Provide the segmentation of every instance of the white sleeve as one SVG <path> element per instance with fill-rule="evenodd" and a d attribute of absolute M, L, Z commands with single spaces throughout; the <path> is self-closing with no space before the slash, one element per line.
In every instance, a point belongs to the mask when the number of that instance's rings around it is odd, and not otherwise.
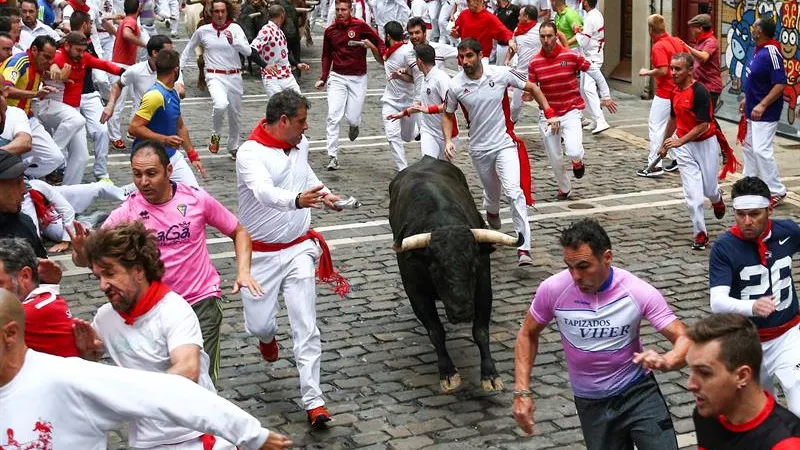
<path fill-rule="evenodd" d="M 194 57 L 194 48 L 198 45 L 200 38 L 199 36 L 202 31 L 199 27 L 192 35 L 189 41 L 181 54 L 180 61 L 180 67 L 184 69 L 189 58 Z"/>
<path fill-rule="evenodd" d="M 445 61 L 450 60 L 456 60 L 458 56 L 458 51 L 455 46 L 447 45 L 440 45 L 435 48 L 436 56 L 443 58 Z"/>
<path fill-rule="evenodd" d="M 525 88 L 527 81 L 527 77 L 522 73 L 506 66 L 498 66 L 502 74 L 502 78 L 507 85 L 521 90 Z"/>
<path fill-rule="evenodd" d="M 274 208 L 283 211 L 289 211 L 296 210 L 295 201 L 298 192 L 291 192 L 275 186 L 269 172 L 262 162 L 250 151 L 244 152 L 240 151 L 237 155 L 236 168 L 237 176 L 253 193 L 256 199 L 263 205 L 270 208 Z"/>
<path fill-rule="evenodd" d="M 12 139 L 21 133 L 31 134 L 30 122 L 25 112 L 18 108 L 9 106 L 6 111 L 6 126 L 10 126 Z"/>
<path fill-rule="evenodd" d="M 234 24 L 229 28 L 232 29 L 233 43 L 233 47 L 241 54 L 246 57 L 251 54 L 252 50 L 244 32 L 238 24 Z"/>
<path fill-rule="evenodd" d="M 601 71 L 595 64 L 590 62 L 590 67 L 586 72 L 595 82 L 597 86 L 600 99 L 607 99 L 611 97 L 610 90 L 608 85 Z"/>
<path fill-rule="evenodd" d="M 748 317 L 753 317 L 753 307 L 756 301 L 748 300 L 735 299 L 729 296 L 730 290 L 730 286 L 715 286 L 710 289 L 710 303 L 712 312 L 716 314 L 721 313 L 736 313 Z"/>
<path fill-rule="evenodd" d="M 170 353 L 176 348 L 180 346 L 193 344 L 203 349 L 203 339 L 198 319 L 192 308 L 181 298 L 182 303 L 170 301 L 167 305 L 169 313 L 162 316 L 161 330 L 166 338 L 168 350 Z"/>
<path fill-rule="evenodd" d="M 326 194 L 330 194 L 331 192 L 329 188 L 317 177 L 310 164 L 308 164 L 308 171 L 307 175 L 306 188 L 309 189 L 316 186 L 323 185 L 323 189 L 319 192 Z"/>
<path fill-rule="evenodd" d="M 69 368 L 62 376 L 68 393 L 74 394 L 76 405 L 83 410 L 81 416 L 92 423 L 99 431 L 110 431 L 123 422 L 130 422 L 143 418 L 157 420 L 220 437 L 247 450 L 257 450 L 265 443 L 269 435 L 269 430 L 263 428 L 258 420 L 229 401 L 182 376 L 171 374 L 133 370 L 86 361 L 70 357 L 62 367 Z"/>

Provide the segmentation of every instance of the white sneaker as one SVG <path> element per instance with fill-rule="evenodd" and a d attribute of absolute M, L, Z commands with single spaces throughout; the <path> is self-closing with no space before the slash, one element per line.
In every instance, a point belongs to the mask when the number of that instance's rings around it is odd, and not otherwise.
<path fill-rule="evenodd" d="M 583 119 L 581 123 L 583 129 L 587 130 L 591 130 L 596 127 L 595 126 L 594 122 L 590 119 Z"/>
<path fill-rule="evenodd" d="M 339 168 L 338 158 L 334 156 L 330 156 L 329 162 L 327 166 L 327 170 L 332 171 L 334 170 L 338 170 Z"/>
<path fill-rule="evenodd" d="M 611 127 L 608 123 L 604 121 L 605 122 L 598 122 L 598 123 L 594 129 L 592 130 L 592 134 L 595 135 L 603 132 L 609 129 Z"/>

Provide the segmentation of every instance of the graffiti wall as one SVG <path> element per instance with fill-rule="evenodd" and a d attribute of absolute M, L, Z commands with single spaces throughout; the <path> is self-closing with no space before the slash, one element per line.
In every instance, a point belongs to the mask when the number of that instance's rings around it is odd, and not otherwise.
<path fill-rule="evenodd" d="M 751 27 L 760 17 L 770 17 L 775 19 L 777 24 L 776 37 L 780 44 L 780 49 L 784 59 L 788 82 L 784 94 L 784 111 L 778 131 L 782 134 L 800 138 L 800 108 L 797 103 L 800 96 L 800 54 L 797 49 L 800 44 L 800 6 L 796 0 L 721 0 L 720 7 L 722 26 L 720 37 L 723 78 L 725 84 L 722 95 L 722 103 L 717 116 L 732 120 L 738 120 L 738 104 L 742 88 L 742 81 L 746 66 L 756 48 L 751 35 Z"/>

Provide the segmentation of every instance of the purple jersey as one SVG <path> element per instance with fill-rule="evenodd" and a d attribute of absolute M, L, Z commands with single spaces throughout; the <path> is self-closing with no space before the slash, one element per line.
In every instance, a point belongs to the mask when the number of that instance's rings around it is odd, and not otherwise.
<path fill-rule="evenodd" d="M 564 347 L 570 380 L 575 396 L 588 399 L 602 399 L 617 395 L 644 375 L 643 369 L 632 362 L 634 352 L 642 352 L 642 345 L 639 335 L 641 319 L 645 317 L 658 332 L 677 319 L 658 290 L 627 271 L 613 267 L 611 277 L 597 294 L 588 294 L 581 291 L 566 270 L 548 278 L 538 288 L 529 312 L 537 323 L 544 324 L 556 319 Z"/>

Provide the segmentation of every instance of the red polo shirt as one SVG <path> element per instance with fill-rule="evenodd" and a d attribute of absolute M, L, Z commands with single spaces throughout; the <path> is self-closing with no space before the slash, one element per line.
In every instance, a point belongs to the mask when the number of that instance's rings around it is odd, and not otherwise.
<path fill-rule="evenodd" d="M 683 52 L 683 43 L 678 39 L 665 33 L 655 38 L 654 38 L 651 50 L 651 64 L 653 68 L 666 67 L 667 71 L 664 76 L 655 78 L 656 91 L 655 96 L 666 99 L 670 98 L 670 93 L 675 86 L 672 80 L 670 66 L 671 60 L 674 54 Z"/>
<path fill-rule="evenodd" d="M 574 109 L 582 110 L 586 107 L 580 92 L 576 75 L 580 71 L 586 72 L 592 64 L 577 52 L 565 49 L 557 44 L 551 53 L 547 54 L 542 50 L 532 59 L 528 69 L 528 80 L 533 83 L 538 83 L 550 106 L 557 116 L 561 116 Z"/>
<path fill-rule="evenodd" d="M 25 341 L 27 346 L 36 351 L 64 357 L 71 357 L 80 356 L 75 341 L 73 330 L 73 320 L 66 301 L 52 290 L 47 287 L 39 287 L 31 293 L 23 303 L 25 314 Z"/>
<path fill-rule="evenodd" d="M 348 41 L 359 41 L 367 39 L 378 47 L 382 55 L 385 50 L 384 44 L 374 30 L 362 20 L 352 17 L 348 22 L 335 22 L 325 30 L 321 60 L 322 66 L 320 80 L 327 82 L 331 70 L 341 75 L 364 75 L 367 71 L 366 55 L 367 49 L 360 46 L 348 46 Z"/>

